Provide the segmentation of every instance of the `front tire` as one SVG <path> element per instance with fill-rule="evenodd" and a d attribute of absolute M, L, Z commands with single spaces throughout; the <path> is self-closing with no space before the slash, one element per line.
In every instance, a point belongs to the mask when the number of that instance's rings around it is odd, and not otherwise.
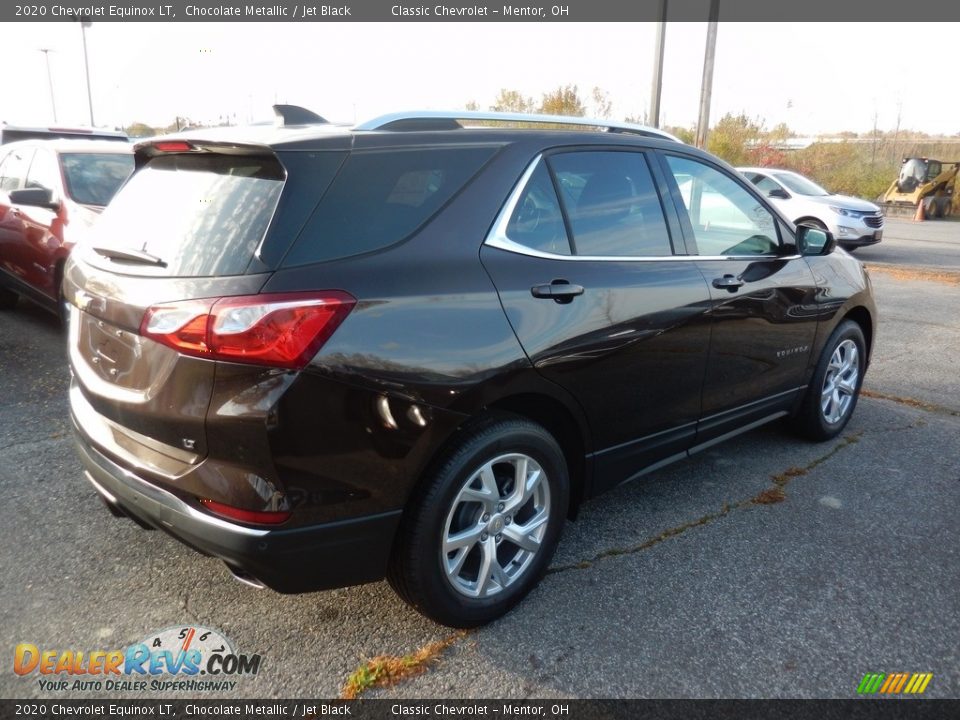
<path fill-rule="evenodd" d="M 811 439 L 821 441 L 834 438 L 843 430 L 853 413 L 857 403 L 866 367 L 866 344 L 862 330 L 858 324 L 850 320 L 845 320 L 836 327 L 825 345 L 800 409 L 794 420 L 794 426 L 801 434 Z"/>
<path fill-rule="evenodd" d="M 492 416 L 466 432 L 441 458 L 404 514 L 388 573 L 388 581 L 398 594 L 421 613 L 442 624 L 463 629 L 483 625 L 507 613 L 541 580 L 555 551 L 566 515 L 569 495 L 569 479 L 564 455 L 554 438 L 542 426 L 514 415 Z"/>

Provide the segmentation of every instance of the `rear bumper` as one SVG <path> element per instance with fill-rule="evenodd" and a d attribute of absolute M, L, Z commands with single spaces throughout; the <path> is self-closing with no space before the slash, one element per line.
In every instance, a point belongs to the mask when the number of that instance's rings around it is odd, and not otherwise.
<path fill-rule="evenodd" d="M 71 413 L 76 447 L 84 467 L 86 478 L 107 502 L 132 517 L 166 532 L 197 551 L 221 559 L 234 569 L 268 587 L 282 593 L 296 593 L 335 588 L 375 581 L 385 576 L 392 543 L 401 515 L 399 511 L 293 529 L 262 529 L 235 524 L 204 513 L 175 495 L 140 478 L 118 465 L 98 451 L 90 442 Z"/>

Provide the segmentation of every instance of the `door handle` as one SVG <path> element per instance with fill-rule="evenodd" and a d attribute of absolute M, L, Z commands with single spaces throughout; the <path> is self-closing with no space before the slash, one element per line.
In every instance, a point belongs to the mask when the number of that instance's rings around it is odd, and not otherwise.
<path fill-rule="evenodd" d="M 713 287 L 719 289 L 725 289 L 732 293 L 736 291 L 745 284 L 743 280 L 730 274 L 727 274 L 722 277 L 713 279 L 712 283 Z"/>
<path fill-rule="evenodd" d="M 548 284 L 534 285 L 531 289 L 531 293 L 533 297 L 543 299 L 551 299 L 560 304 L 565 304 L 570 303 L 575 297 L 584 294 L 584 287 L 576 284 L 570 284 L 567 280 L 561 279 L 557 279 Z"/>

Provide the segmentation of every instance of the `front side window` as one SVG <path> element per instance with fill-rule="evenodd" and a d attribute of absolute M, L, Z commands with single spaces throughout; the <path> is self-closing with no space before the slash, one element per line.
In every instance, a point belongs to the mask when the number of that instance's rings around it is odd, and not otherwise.
<path fill-rule="evenodd" d="M 59 168 L 53 154 L 43 148 L 36 152 L 27 175 L 25 187 L 48 190 L 55 196 L 59 183 Z"/>
<path fill-rule="evenodd" d="M 7 192 L 21 188 L 34 152 L 32 148 L 17 148 L 9 152 L 0 167 L 0 189 Z"/>
<path fill-rule="evenodd" d="M 729 176 L 710 166 L 689 158 L 667 155 L 667 163 L 675 179 L 685 206 L 700 255 L 712 256 L 729 255 L 774 255 L 779 249 L 777 226 L 773 215 L 752 195 Z"/>
<path fill-rule="evenodd" d="M 828 191 L 806 178 L 797 174 L 783 172 L 785 173 L 775 173 L 774 177 L 780 182 L 793 192 L 800 195 L 817 197 L 818 196 L 826 196 L 830 194 Z"/>
<path fill-rule="evenodd" d="M 763 194 L 769 196 L 770 192 L 773 191 L 782 189 L 780 185 L 770 178 L 764 175 L 757 173 L 747 173 L 746 176 Z"/>

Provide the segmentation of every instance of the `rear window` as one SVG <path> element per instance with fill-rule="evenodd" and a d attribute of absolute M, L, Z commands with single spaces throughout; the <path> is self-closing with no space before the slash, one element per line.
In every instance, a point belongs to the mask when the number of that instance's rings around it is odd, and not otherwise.
<path fill-rule="evenodd" d="M 496 147 L 466 148 L 450 148 L 355 152 L 349 157 L 284 261 L 285 266 L 303 265 L 360 254 L 382 248 L 403 240 L 426 222 L 463 187 L 493 154 Z"/>
<path fill-rule="evenodd" d="M 101 153 L 62 153 L 60 157 L 64 173 L 65 186 L 68 196 L 78 203 L 97 206 L 106 206 L 133 170 L 134 164 L 133 154 Z"/>
<path fill-rule="evenodd" d="M 87 245 L 139 251 L 159 258 L 165 265 L 161 267 L 87 256 L 98 264 L 128 273 L 173 276 L 213 276 L 242 274 L 247 267 L 270 222 L 284 183 L 283 167 L 272 156 L 170 155 L 154 158 L 130 179 L 102 214 Z"/>

